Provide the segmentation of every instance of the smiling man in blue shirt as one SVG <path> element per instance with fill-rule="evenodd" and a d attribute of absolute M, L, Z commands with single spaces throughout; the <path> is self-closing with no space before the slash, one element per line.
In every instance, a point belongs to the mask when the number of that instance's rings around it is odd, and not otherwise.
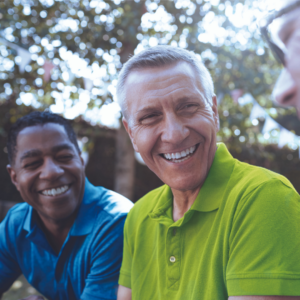
<path fill-rule="evenodd" d="M 10 131 L 8 139 L 8 153 L 10 163 L 7 167 L 12 181 L 20 193 L 25 203 L 17 205 L 10 210 L 4 220 L 0 225 L 0 297 L 12 284 L 17 277 L 23 273 L 29 283 L 48 299 L 63 300 L 72 299 L 115 299 L 118 276 L 122 258 L 123 236 L 123 227 L 126 216 L 132 205 L 129 200 L 118 194 L 101 187 L 94 187 L 85 177 L 84 165 L 73 129 L 65 119 L 54 114 L 46 112 L 35 112 L 18 120 Z"/>

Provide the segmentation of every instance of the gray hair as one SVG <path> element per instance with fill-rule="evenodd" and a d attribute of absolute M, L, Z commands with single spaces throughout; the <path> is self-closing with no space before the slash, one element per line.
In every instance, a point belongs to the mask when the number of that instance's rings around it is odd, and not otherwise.
<path fill-rule="evenodd" d="M 127 118 L 126 111 L 127 113 L 127 100 L 125 97 L 125 86 L 126 80 L 132 70 L 159 67 L 173 64 L 181 61 L 190 64 L 197 73 L 201 82 L 207 102 L 212 106 L 212 98 L 214 94 L 214 88 L 211 76 L 209 72 L 202 62 L 196 55 L 195 53 L 184 49 L 165 45 L 157 46 L 145 50 L 131 57 L 123 66 L 122 70 L 120 71 L 116 91 L 116 97 L 125 118 Z"/>

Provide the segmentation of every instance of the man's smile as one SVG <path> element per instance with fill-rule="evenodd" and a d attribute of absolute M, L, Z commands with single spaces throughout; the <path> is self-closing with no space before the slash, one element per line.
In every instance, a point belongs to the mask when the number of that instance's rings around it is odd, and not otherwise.
<path fill-rule="evenodd" d="M 196 150 L 199 144 L 198 144 L 191 147 L 179 152 L 169 153 L 165 153 L 161 154 L 162 157 L 171 162 L 173 162 L 178 163 L 183 161 L 186 160 L 192 156 L 192 155 Z"/>
<path fill-rule="evenodd" d="M 70 184 L 68 185 L 63 185 L 59 187 L 56 188 L 46 189 L 38 192 L 41 193 L 42 195 L 49 196 L 55 196 L 60 195 L 64 193 L 69 190 L 69 189 L 71 185 Z"/>

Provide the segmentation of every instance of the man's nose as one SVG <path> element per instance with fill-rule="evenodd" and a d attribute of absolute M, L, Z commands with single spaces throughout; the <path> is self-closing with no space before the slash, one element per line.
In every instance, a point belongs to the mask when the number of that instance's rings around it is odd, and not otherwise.
<path fill-rule="evenodd" d="M 48 158 L 50 159 L 45 159 L 40 175 L 41 180 L 42 179 L 49 180 L 54 180 L 61 176 L 64 172 L 64 170 L 60 167 L 61 166 L 54 161 L 55 160 Z"/>
<path fill-rule="evenodd" d="M 189 135 L 190 131 L 184 122 L 174 115 L 170 115 L 172 116 L 167 116 L 165 119 L 164 125 L 163 132 L 161 136 L 161 140 L 168 143 L 177 144 L 183 141 Z"/>
<path fill-rule="evenodd" d="M 279 105 L 286 106 L 295 106 L 296 108 L 296 99 L 297 87 L 295 82 L 289 72 L 285 69 L 281 72 L 281 73 L 277 81 L 273 91 L 273 96 L 275 100 Z"/>

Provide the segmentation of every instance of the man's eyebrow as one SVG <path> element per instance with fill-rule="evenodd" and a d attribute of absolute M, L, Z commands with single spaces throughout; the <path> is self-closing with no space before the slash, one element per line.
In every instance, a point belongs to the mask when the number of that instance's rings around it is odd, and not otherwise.
<path fill-rule="evenodd" d="M 186 96 L 179 98 L 176 102 L 180 104 L 186 102 L 195 98 L 197 97 L 193 95 L 189 96 L 188 97 Z"/>
<path fill-rule="evenodd" d="M 178 105 L 188 101 L 199 97 L 199 95 L 195 95 L 193 94 L 189 96 L 184 96 L 178 99 L 173 102 Z M 158 109 L 157 107 L 153 106 L 149 106 L 141 109 L 136 112 L 137 115 L 146 113 L 150 113 Z M 203 100 L 205 100 L 204 98 Z"/>
<path fill-rule="evenodd" d="M 31 158 L 40 156 L 42 155 L 42 151 L 37 149 L 27 150 L 21 157 L 20 160 L 22 161 L 27 158 Z M 55 153 L 56 153 L 62 150 L 70 150 L 74 151 L 74 149 L 71 145 L 66 143 L 67 144 L 62 144 L 55 146 L 50 150 Z"/>
<path fill-rule="evenodd" d="M 157 110 L 157 108 L 153 106 L 148 106 L 150 107 L 141 108 L 143 109 L 138 110 L 136 114 L 142 114 L 152 112 L 155 110 Z"/>
<path fill-rule="evenodd" d="M 29 158 L 41 156 L 42 152 L 40 150 L 34 149 L 32 150 L 27 151 L 21 156 L 20 160 L 22 161 L 27 158 Z"/>
<path fill-rule="evenodd" d="M 60 151 L 63 150 L 71 150 L 73 151 L 74 149 L 70 144 L 66 143 L 65 144 L 61 144 L 53 147 L 51 150 L 51 151 L 55 153 Z"/>

